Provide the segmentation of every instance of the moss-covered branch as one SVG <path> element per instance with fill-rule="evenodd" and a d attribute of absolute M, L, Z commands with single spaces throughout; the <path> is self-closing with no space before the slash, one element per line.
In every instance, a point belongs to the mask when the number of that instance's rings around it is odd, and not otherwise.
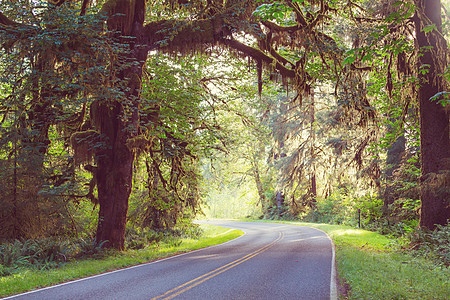
<path fill-rule="evenodd" d="M 281 26 L 275 23 L 268 21 L 264 21 L 261 23 L 272 31 L 281 32 L 294 32 L 300 30 L 304 27 L 300 24 L 299 24 L 292 26 Z"/>
<path fill-rule="evenodd" d="M 205 45 L 214 45 L 222 35 L 223 24 L 221 20 L 217 18 L 212 18 L 210 19 L 204 19 L 193 21 L 166 20 L 148 23 L 144 28 L 144 41 L 151 50 L 157 49 L 173 51 L 180 50 L 199 50 Z"/>
<path fill-rule="evenodd" d="M 295 70 L 286 67 L 272 57 L 269 56 L 260 50 L 246 45 L 238 41 L 230 39 L 221 39 L 220 43 L 251 57 L 257 61 L 261 61 L 267 64 L 274 64 L 275 69 L 277 69 L 283 77 L 291 78 L 295 78 Z"/>
<path fill-rule="evenodd" d="M 20 24 L 11 20 L 7 17 L 1 12 L 0 13 L 0 30 L 1 30 L 6 26 L 15 26 Z"/>

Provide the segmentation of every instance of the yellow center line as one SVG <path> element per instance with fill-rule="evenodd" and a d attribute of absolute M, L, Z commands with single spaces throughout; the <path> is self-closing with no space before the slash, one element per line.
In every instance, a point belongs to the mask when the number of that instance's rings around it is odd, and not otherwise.
<path fill-rule="evenodd" d="M 271 243 L 258 249 L 251 253 L 245 256 L 225 265 L 207 273 L 185 283 L 175 288 L 170 290 L 163 294 L 156 297 L 152 298 L 152 300 L 161 299 L 171 299 L 204 282 L 232 268 L 262 253 L 270 248 L 277 242 L 282 239 L 284 233 L 280 232 L 278 238 Z M 169 294 L 173 294 L 169 296 Z"/>

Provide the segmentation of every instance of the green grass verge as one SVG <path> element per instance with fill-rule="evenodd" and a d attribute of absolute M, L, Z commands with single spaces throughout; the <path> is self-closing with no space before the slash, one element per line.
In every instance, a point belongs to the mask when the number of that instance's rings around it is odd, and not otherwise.
<path fill-rule="evenodd" d="M 113 253 L 101 259 L 87 259 L 71 262 L 57 269 L 38 271 L 40 270 L 24 270 L 20 273 L 4 277 L 0 277 L 0 297 L 16 294 L 42 287 L 44 287 L 85 277 L 92 275 L 123 268 L 156 260 L 182 253 L 222 243 L 235 238 L 243 234 L 241 230 L 233 230 L 226 228 L 209 225 L 200 225 L 204 233 L 199 239 L 186 239 L 176 240 L 172 243 L 162 243 L 140 250 L 133 250 L 117 253 Z"/>
<path fill-rule="evenodd" d="M 450 268 L 443 266 L 439 266 L 424 258 L 416 257 L 411 254 L 398 251 L 395 241 L 375 232 L 352 228 L 347 226 L 294 222 L 280 222 L 282 223 L 313 227 L 325 231 L 332 239 L 336 247 L 336 257 L 338 274 L 345 292 L 345 286 L 350 287 L 340 298 L 342 299 L 449 299 L 450 291 Z"/>

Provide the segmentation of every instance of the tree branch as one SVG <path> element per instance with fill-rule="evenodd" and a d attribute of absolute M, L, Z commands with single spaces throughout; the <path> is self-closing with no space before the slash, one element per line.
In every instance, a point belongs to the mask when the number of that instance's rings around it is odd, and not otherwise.
<path fill-rule="evenodd" d="M 219 38 L 225 35 L 222 20 L 219 18 L 212 18 L 210 19 L 204 19 L 193 21 L 166 20 L 148 23 L 144 28 L 143 40 L 150 50 L 158 49 L 177 50 L 195 50 L 200 49 L 202 45 L 212 45 L 216 43 Z"/>
<path fill-rule="evenodd" d="M 5 26 L 16 26 L 20 24 L 11 20 L 7 17 L 1 12 L 0 13 L 0 29 Z"/>
<path fill-rule="evenodd" d="M 262 24 L 269 28 L 269 29 L 273 31 L 284 32 L 293 32 L 303 29 L 301 28 L 305 27 L 299 24 L 292 26 L 285 27 L 269 21 L 263 21 Z"/>
<path fill-rule="evenodd" d="M 288 68 L 284 66 L 274 58 L 267 55 L 260 50 L 246 45 L 238 41 L 230 39 L 223 39 L 219 41 L 222 44 L 239 51 L 246 55 L 250 56 L 257 61 L 262 61 L 268 64 L 271 64 L 275 62 L 275 68 L 279 71 L 282 76 L 290 78 L 295 78 L 295 70 Z"/>

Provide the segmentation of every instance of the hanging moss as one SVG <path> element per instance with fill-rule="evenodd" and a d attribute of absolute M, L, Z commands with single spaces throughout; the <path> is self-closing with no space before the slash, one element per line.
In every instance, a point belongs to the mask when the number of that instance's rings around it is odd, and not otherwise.
<path fill-rule="evenodd" d="M 148 152 L 149 150 L 152 146 L 152 139 L 143 134 L 141 134 L 134 137 L 127 139 L 127 147 L 131 150 L 129 151 L 142 152 Z"/>
<path fill-rule="evenodd" d="M 222 22 L 220 18 L 212 18 L 210 19 L 192 21 L 185 21 L 173 20 L 152 22 L 146 25 L 144 29 L 144 34 L 148 44 L 151 49 L 156 49 L 171 52 L 177 52 L 182 54 L 191 53 L 200 50 L 205 46 L 211 45 L 215 44 L 222 29 Z"/>
<path fill-rule="evenodd" d="M 85 131 L 75 132 L 70 138 L 70 142 L 72 147 L 74 151 L 74 155 L 75 163 L 79 164 L 91 162 L 95 154 L 95 150 L 98 145 L 99 139 L 99 135 L 97 131 L 93 130 L 89 130 Z"/>

